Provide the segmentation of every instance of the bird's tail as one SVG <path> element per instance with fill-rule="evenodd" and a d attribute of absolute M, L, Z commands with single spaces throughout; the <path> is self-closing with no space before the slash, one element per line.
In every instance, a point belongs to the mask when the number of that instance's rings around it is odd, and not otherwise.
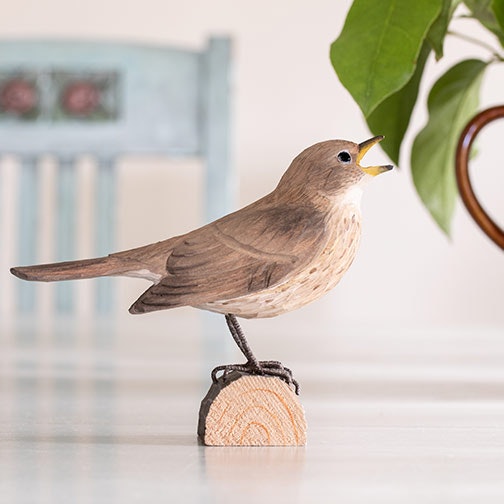
<path fill-rule="evenodd" d="M 113 256 L 106 256 L 106 257 L 48 264 L 11 268 L 11 273 L 21 279 L 31 281 L 40 281 L 47 282 L 90 278 L 125 274 L 131 269 L 131 265 L 128 265 L 123 261 Z"/>

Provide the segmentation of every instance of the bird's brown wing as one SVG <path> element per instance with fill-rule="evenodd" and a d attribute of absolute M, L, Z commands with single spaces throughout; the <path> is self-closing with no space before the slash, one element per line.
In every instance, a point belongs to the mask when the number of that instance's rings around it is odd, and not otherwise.
<path fill-rule="evenodd" d="M 173 250 L 166 263 L 167 275 L 145 292 L 130 308 L 131 313 L 141 313 L 187 305 L 196 306 L 213 301 L 235 298 L 259 291 L 283 282 L 293 272 L 302 268 L 324 247 L 327 240 L 326 225 L 324 214 L 309 206 L 280 206 L 257 208 L 252 205 L 186 235 Z"/>

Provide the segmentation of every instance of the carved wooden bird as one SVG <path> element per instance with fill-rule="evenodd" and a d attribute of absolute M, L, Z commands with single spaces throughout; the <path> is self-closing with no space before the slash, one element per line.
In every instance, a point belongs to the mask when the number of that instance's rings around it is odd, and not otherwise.
<path fill-rule="evenodd" d="M 357 251 L 361 229 L 360 203 L 363 181 L 393 168 L 389 165 L 362 167 L 360 162 L 365 153 L 384 137 L 377 136 L 359 144 L 341 140 L 324 141 L 307 148 L 294 159 L 276 187 L 270 194 L 239 210 L 191 232 L 156 243 L 94 259 L 12 268 L 11 272 L 22 280 L 53 281 L 109 276 L 141 277 L 154 282 L 128 310 L 134 314 L 185 306 L 190 306 L 225 314 L 232 335 L 247 359 L 246 365 L 221 366 L 213 371 L 236 369 L 261 374 L 278 374 L 292 382 L 290 372 L 274 361 L 257 361 L 249 347 L 236 318 L 272 317 L 298 308 L 320 297 L 335 286 L 352 263 Z"/>

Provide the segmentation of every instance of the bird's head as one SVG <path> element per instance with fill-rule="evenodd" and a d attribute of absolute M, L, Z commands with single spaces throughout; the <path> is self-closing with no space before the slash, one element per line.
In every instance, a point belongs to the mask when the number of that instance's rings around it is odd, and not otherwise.
<path fill-rule="evenodd" d="M 361 166 L 360 162 L 369 149 L 381 141 L 384 136 L 376 136 L 359 144 L 353 142 L 341 140 L 330 140 L 318 143 L 307 148 L 296 157 L 280 181 L 279 188 L 284 188 L 295 193 L 299 191 L 305 194 L 312 194 L 316 193 L 330 197 L 340 195 L 346 192 L 367 178 L 373 177 L 392 169 L 392 165 Z"/>

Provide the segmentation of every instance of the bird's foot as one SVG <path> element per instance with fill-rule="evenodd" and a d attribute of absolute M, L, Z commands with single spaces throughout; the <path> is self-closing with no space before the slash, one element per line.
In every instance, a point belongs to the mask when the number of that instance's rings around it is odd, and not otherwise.
<path fill-rule="evenodd" d="M 223 372 L 220 378 L 222 378 L 225 382 L 229 374 L 233 371 L 235 371 L 246 374 L 268 376 L 275 376 L 285 381 L 289 386 L 293 385 L 296 395 L 299 395 L 299 383 L 294 378 L 291 370 L 278 361 L 257 361 L 253 362 L 249 361 L 243 364 L 233 364 L 217 366 L 217 367 L 213 369 L 211 375 L 213 383 L 216 383 L 219 378 L 218 373 Z"/>

